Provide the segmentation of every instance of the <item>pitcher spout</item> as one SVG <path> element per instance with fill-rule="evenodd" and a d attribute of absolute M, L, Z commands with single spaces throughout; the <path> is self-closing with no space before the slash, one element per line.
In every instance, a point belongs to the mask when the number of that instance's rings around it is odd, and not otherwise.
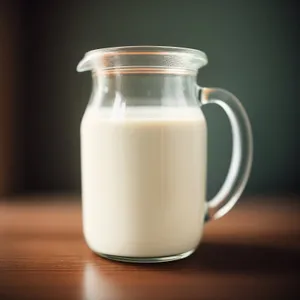
<path fill-rule="evenodd" d="M 82 59 L 78 64 L 76 69 L 78 73 L 79 72 L 90 71 L 92 68 L 92 63 L 90 55 L 85 54 L 85 55 Z"/>

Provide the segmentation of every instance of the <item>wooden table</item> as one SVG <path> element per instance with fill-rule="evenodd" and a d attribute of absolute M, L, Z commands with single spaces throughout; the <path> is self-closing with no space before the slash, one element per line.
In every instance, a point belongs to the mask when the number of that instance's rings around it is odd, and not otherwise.
<path fill-rule="evenodd" d="M 217 221 L 207 224 L 203 241 L 198 250 L 193 256 L 181 261 L 151 265 L 142 265 L 113 262 L 94 255 L 87 247 L 82 236 L 80 198 L 76 197 L 51 196 L 43 197 L 28 197 L 18 199 L 2 199 L 0 206 L 0 225 L 1 230 L 0 241 L 0 299 L 106 299 L 264 299 L 300 299 L 300 292 L 295 283 L 299 284 L 300 252 L 300 199 L 283 197 L 271 198 L 266 197 L 243 199 L 230 214 Z"/>

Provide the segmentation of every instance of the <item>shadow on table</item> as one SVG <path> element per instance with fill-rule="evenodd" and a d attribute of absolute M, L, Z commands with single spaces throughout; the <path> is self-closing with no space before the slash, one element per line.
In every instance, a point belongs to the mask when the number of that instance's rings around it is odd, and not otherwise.
<path fill-rule="evenodd" d="M 264 274 L 299 274 L 300 266 L 300 249 L 278 248 L 267 246 L 214 243 L 206 242 L 201 244 L 194 254 L 187 258 L 180 261 L 160 264 L 142 265 L 135 265 L 137 268 L 159 270 L 165 269 L 185 271 L 192 271 L 200 273 L 209 271 L 214 272 L 239 273 L 244 272 L 248 273 L 250 272 Z"/>
<path fill-rule="evenodd" d="M 300 262 L 299 249 L 275 248 L 270 246 L 246 245 L 204 242 L 193 255 L 180 261 L 157 264 L 137 264 L 116 262 L 97 257 L 86 264 L 84 271 L 84 284 L 83 289 L 87 299 L 94 297 L 112 299 L 185 299 L 198 299 L 300 299 L 297 290 L 299 276 Z"/>
<path fill-rule="evenodd" d="M 248 272 L 271 273 L 299 273 L 300 262 L 299 249 L 279 248 L 274 248 L 270 246 L 245 245 L 233 244 L 211 243 L 203 243 L 193 255 L 185 261 L 180 262 L 176 267 L 188 268 L 194 267 L 199 271 L 206 270 L 241 272 L 243 271 Z"/>

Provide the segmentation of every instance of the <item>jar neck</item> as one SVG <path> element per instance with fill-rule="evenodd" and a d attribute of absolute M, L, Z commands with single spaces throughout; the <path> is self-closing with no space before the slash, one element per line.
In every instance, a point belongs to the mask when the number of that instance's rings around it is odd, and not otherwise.
<path fill-rule="evenodd" d="M 173 74 L 116 74 L 112 75 L 94 75 L 94 89 L 92 101 L 103 106 L 108 106 L 112 105 L 116 99 L 122 100 L 128 106 L 146 105 L 173 106 L 184 106 L 197 105 L 196 93 L 196 74 L 183 75 Z"/>

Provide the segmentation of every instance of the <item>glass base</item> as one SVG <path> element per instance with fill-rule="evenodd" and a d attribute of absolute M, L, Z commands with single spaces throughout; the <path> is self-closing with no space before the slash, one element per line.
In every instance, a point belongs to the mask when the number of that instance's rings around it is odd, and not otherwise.
<path fill-rule="evenodd" d="M 96 254 L 100 256 L 111 260 L 123 262 L 132 263 L 158 263 L 174 261 L 178 260 L 183 259 L 191 255 L 195 250 L 194 249 L 180 254 L 167 256 L 155 257 L 132 257 L 120 256 L 105 254 L 96 252 Z"/>

